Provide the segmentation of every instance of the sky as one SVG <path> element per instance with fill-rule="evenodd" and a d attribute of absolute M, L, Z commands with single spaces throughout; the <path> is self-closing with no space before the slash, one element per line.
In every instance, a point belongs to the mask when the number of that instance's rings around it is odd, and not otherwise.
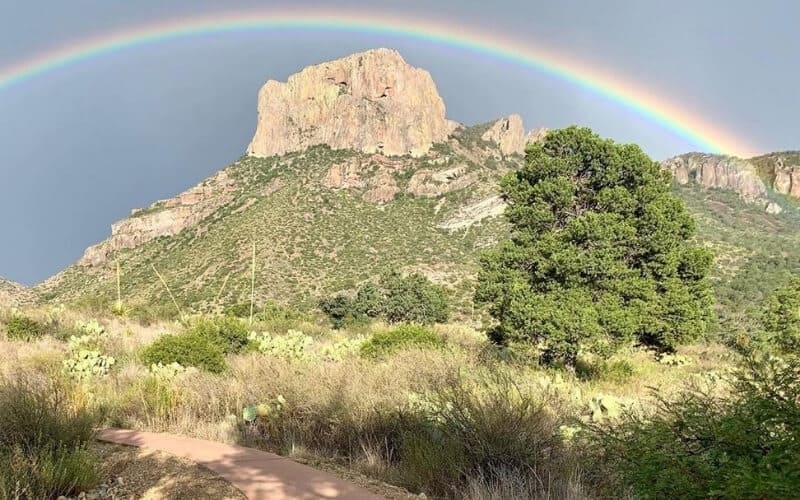
<path fill-rule="evenodd" d="M 55 274 L 77 260 L 86 247 L 108 237 L 111 223 L 128 215 L 130 210 L 179 193 L 241 157 L 255 130 L 257 89 L 268 79 L 282 79 L 308 65 L 376 47 L 397 48 L 411 64 L 430 70 L 447 107 L 449 118 L 468 124 L 482 123 L 514 112 L 522 115 L 528 128 L 584 125 L 618 141 L 639 143 L 655 160 L 698 149 L 696 145 L 606 99 L 547 74 L 462 49 L 403 37 L 351 32 L 287 30 L 227 33 L 176 39 L 119 51 L 62 67 L 0 89 L 0 276 L 30 285 Z M 143 0 L 128 2 L 101 0 L 0 0 L 0 71 L 36 55 L 89 38 L 174 19 L 246 11 L 267 11 L 287 6 L 366 11 L 387 18 L 412 17 L 495 34 L 531 46 L 549 48 L 591 64 L 683 106 L 736 137 L 744 138 L 761 152 L 800 149 L 800 29 L 800 1 L 631 0 L 551 0 L 325 1 Z"/>

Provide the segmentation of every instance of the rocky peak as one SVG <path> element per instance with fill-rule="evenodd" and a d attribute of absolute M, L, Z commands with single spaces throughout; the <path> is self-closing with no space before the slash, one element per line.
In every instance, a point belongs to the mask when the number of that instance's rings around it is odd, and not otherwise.
<path fill-rule="evenodd" d="M 504 155 L 524 155 L 527 144 L 542 140 L 548 131 L 546 128 L 537 128 L 532 130 L 526 134 L 522 117 L 516 113 L 509 116 L 499 119 L 486 130 L 481 137 L 482 140 L 495 143 Z"/>
<path fill-rule="evenodd" d="M 526 136 L 522 118 L 516 113 L 495 122 L 481 137 L 482 140 L 496 143 L 502 153 L 506 155 L 515 154 L 524 154 L 526 143 Z"/>
<path fill-rule="evenodd" d="M 289 77 L 286 83 L 270 80 L 261 88 L 258 98 L 258 119 L 255 134 L 247 150 L 248 155 L 266 157 L 304 150 L 313 145 L 327 144 L 334 149 L 351 149 L 368 153 L 379 153 L 389 156 L 411 155 L 417 157 L 427 154 L 433 143 L 444 141 L 458 125 L 445 118 L 445 106 L 429 73 L 409 65 L 397 51 L 386 49 L 376 49 L 309 67 Z"/>
<path fill-rule="evenodd" d="M 735 191 L 746 203 L 762 204 L 771 214 L 780 211 L 780 207 L 769 201 L 766 186 L 759 176 L 754 165 L 747 161 L 728 156 L 699 153 L 688 153 L 667 160 L 661 163 L 662 167 L 671 171 L 676 182 L 681 185 L 692 184 L 697 184 L 705 188 L 712 188 Z"/>

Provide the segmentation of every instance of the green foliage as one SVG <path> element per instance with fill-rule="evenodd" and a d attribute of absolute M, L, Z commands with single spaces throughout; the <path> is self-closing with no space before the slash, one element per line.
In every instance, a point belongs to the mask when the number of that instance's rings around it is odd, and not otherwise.
<path fill-rule="evenodd" d="M 363 357 L 376 358 L 388 355 L 399 350 L 411 348 L 440 348 L 444 346 L 444 342 L 439 336 L 429 329 L 423 326 L 417 325 L 402 325 L 390 330 L 376 333 L 361 345 L 360 350 Z"/>
<path fill-rule="evenodd" d="M 432 283 L 423 275 L 415 273 L 405 277 L 397 273 L 390 273 L 382 279 L 381 285 L 385 292 L 385 301 L 381 309 L 387 320 L 394 323 L 403 322 L 426 324 L 446 322 L 449 316 L 449 304 L 446 292 L 443 288 Z"/>
<path fill-rule="evenodd" d="M 381 317 L 392 323 L 403 322 L 425 324 L 446 322 L 449 316 L 449 302 L 446 291 L 441 287 L 434 284 L 426 277 L 416 273 L 405 277 L 396 271 L 383 276 L 379 286 L 372 283 L 367 283 L 359 289 L 354 300 L 341 293 L 319 302 L 320 310 L 331 319 L 335 328 L 340 328 L 349 322 L 365 321 Z"/>
<path fill-rule="evenodd" d="M 250 339 L 253 345 L 259 352 L 287 359 L 306 359 L 310 353 L 310 349 L 313 339 L 299 331 L 293 330 L 289 330 L 286 335 L 256 334 L 251 334 Z"/>
<path fill-rule="evenodd" d="M 380 288 L 372 283 L 368 283 L 359 289 L 351 306 L 353 315 L 357 317 L 363 317 L 373 319 L 378 318 L 383 314 L 385 306 L 385 298 Z"/>
<path fill-rule="evenodd" d="M 793 498 L 800 489 L 800 364 L 797 359 L 783 360 L 767 357 L 753 359 L 735 376 L 727 390 L 715 391 L 710 388 L 692 388 L 673 398 L 658 397 L 658 404 L 654 411 L 643 414 L 627 412 L 616 426 L 592 426 L 586 449 L 598 451 L 593 461 L 598 474 L 615 480 L 614 491 L 619 492 L 631 487 L 634 498 Z"/>
<path fill-rule="evenodd" d="M 599 138 L 589 130 L 573 127 L 549 133 L 544 141 L 530 146 L 524 168 L 505 177 L 500 185 L 508 204 L 506 215 L 513 228 L 511 239 L 482 257 L 476 301 L 489 305 L 489 311 L 498 324 L 489 334 L 495 342 L 528 341 L 539 347 L 544 361 L 574 364 L 580 350 L 606 356 L 634 340 L 666 350 L 704 336 L 712 319 L 712 296 L 706 276 L 713 260 L 709 252 L 689 243 L 695 232 L 694 222 L 681 201 L 670 192 L 670 176 L 634 145 L 620 145 Z"/>
<path fill-rule="evenodd" d="M 251 311 L 251 303 L 239 303 L 226 307 L 223 312 L 223 315 L 238 318 L 249 318 Z M 256 314 L 258 311 L 258 307 L 252 309 Z"/>
<path fill-rule="evenodd" d="M 55 381 L 24 376 L 17 380 L 0 382 L 0 498 L 55 498 L 61 495 L 70 495 L 90 488 L 97 482 L 97 465 L 86 449 L 93 437 L 94 417 L 86 408 L 71 406 L 67 389 Z"/>
<path fill-rule="evenodd" d="M 794 277 L 789 283 L 775 291 L 765 302 L 761 319 L 765 334 L 765 340 L 770 346 L 787 353 L 795 353 L 800 354 L 800 278 Z"/>
<path fill-rule="evenodd" d="M 319 303 L 320 310 L 330 318 L 333 324 L 334 328 L 341 328 L 345 323 L 348 318 L 352 318 L 353 312 L 353 304 L 349 297 L 343 294 L 338 294 L 330 298 L 322 299 Z"/>
<path fill-rule="evenodd" d="M 206 338 L 219 347 L 222 352 L 226 354 L 237 353 L 241 352 L 248 344 L 249 340 L 249 332 L 246 324 L 240 320 L 236 318 L 228 316 L 210 317 L 204 317 L 194 320 L 190 325 L 188 329 L 189 334 Z"/>
<path fill-rule="evenodd" d="M 164 335 L 145 348 L 140 355 L 142 360 L 146 366 L 152 365 L 177 363 L 184 367 L 193 367 L 215 373 L 221 373 L 226 367 L 223 350 L 219 343 L 214 341 L 207 335 L 195 333 L 186 333 L 177 335 Z"/>
<path fill-rule="evenodd" d="M 44 327 L 37 321 L 31 318 L 17 314 L 14 314 L 5 323 L 6 332 L 9 339 L 17 340 L 30 341 L 37 339 L 43 336 L 44 332 Z"/>

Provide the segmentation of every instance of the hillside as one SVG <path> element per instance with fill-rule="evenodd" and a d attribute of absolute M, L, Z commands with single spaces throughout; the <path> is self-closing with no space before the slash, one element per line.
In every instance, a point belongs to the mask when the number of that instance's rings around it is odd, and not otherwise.
<path fill-rule="evenodd" d="M 469 303 L 479 252 L 507 235 L 496 183 L 503 174 L 522 165 L 525 144 L 543 137 L 543 128 L 527 132 L 517 115 L 468 128 L 445 119 L 445 109 L 427 72 L 408 66 L 397 52 L 381 49 L 308 68 L 289 78 L 287 83 L 268 81 L 259 94 L 259 122 L 247 154 L 206 181 L 169 200 L 161 200 L 113 225 L 111 238 L 88 249 L 80 261 L 36 288 L 46 300 L 69 301 L 85 295 L 116 298 L 117 264 L 124 302 L 168 302 L 170 290 L 181 305 L 198 311 L 248 301 L 254 262 L 256 300 L 309 305 L 328 293 L 350 289 L 391 269 L 420 271 L 452 289 L 457 303 Z M 692 152 L 666 161 L 661 165 L 674 173 L 676 192 L 685 199 L 700 228 L 699 238 L 717 253 L 716 279 L 722 328 L 749 328 L 743 314 L 759 303 L 763 295 L 800 268 L 797 229 L 800 225 L 794 190 L 799 154 L 778 153 L 748 160 Z"/>
<path fill-rule="evenodd" d="M 34 301 L 35 294 L 26 287 L 22 285 L 12 281 L 0 278 L 0 306 L 12 307 L 30 303 Z"/>
<path fill-rule="evenodd" d="M 486 126 L 462 130 L 447 143 L 439 144 L 424 158 L 393 158 L 316 146 L 306 151 L 265 159 L 245 157 L 222 171 L 236 185 L 223 202 L 201 219 L 173 235 L 168 234 L 106 255 L 102 250 L 90 249 L 82 261 L 39 287 L 48 299 L 69 300 L 84 294 L 115 294 L 116 258 L 122 271 L 121 285 L 124 298 L 152 301 L 170 300 L 152 266 L 159 270 L 181 303 L 203 308 L 216 300 L 226 305 L 249 299 L 253 243 L 256 251 L 256 283 L 258 300 L 270 299 L 282 302 L 304 302 L 334 291 L 346 289 L 392 268 L 423 271 L 435 280 L 447 283 L 465 298 L 469 293 L 479 250 L 495 242 L 503 233 L 502 202 L 497 198 L 496 181 L 503 173 L 521 164 L 521 155 L 504 156 L 494 145 L 475 138 Z M 119 227 L 134 227 L 143 216 L 166 221 L 171 202 L 161 202 L 132 216 Z M 121 244 L 152 236 L 147 230 L 116 240 Z"/>

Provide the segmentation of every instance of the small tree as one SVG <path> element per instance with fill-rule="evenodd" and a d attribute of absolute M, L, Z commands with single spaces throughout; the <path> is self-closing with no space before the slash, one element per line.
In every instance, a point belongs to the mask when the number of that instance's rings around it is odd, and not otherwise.
<path fill-rule="evenodd" d="M 330 318 L 335 328 L 341 328 L 348 317 L 352 316 L 353 306 L 350 298 L 343 294 L 338 294 L 333 297 L 322 299 L 319 304 L 320 310 Z"/>
<path fill-rule="evenodd" d="M 786 353 L 800 353 L 800 277 L 795 277 L 786 285 L 777 289 L 774 293 L 769 296 L 765 302 L 761 319 L 768 344 Z"/>
<path fill-rule="evenodd" d="M 713 258 L 706 250 L 689 243 L 695 232 L 694 222 L 681 200 L 672 194 L 670 176 L 634 145 L 619 145 L 594 135 L 589 129 L 572 127 L 549 133 L 545 140 L 529 147 L 525 167 L 504 177 L 500 185 L 508 205 L 506 216 L 512 227 L 511 239 L 483 256 L 475 302 L 489 304 L 489 312 L 498 323 L 489 334 L 496 342 L 529 341 L 540 347 L 544 361 L 574 363 L 580 348 L 604 355 L 635 339 L 665 351 L 704 335 L 712 318 L 712 295 L 706 277 Z"/>
<path fill-rule="evenodd" d="M 415 273 L 403 278 L 398 272 L 387 274 L 382 280 L 381 285 L 384 289 L 385 299 L 383 307 L 383 312 L 387 320 L 394 323 L 399 322 L 404 322 L 425 324 L 446 322 L 449 316 L 449 304 L 446 292 L 443 288 L 432 283 L 428 278 L 423 275 Z"/>

